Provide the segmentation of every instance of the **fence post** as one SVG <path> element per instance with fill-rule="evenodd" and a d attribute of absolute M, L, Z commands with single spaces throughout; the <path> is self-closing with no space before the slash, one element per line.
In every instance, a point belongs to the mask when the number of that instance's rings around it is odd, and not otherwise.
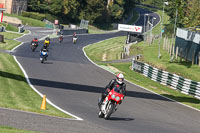
<path fill-rule="evenodd" d="M 170 51 L 170 45 L 171 41 L 169 39 L 167 50 L 168 54 Z"/>
<path fill-rule="evenodd" d="M 170 51 L 169 52 L 171 57 L 172 53 L 172 49 L 173 45 L 172 47 L 173 44 L 171 44 L 170 47 Z"/>
<path fill-rule="evenodd" d="M 198 60 L 199 58 L 198 62 L 199 68 L 200 66 L 200 50 L 198 53 Z"/>
<path fill-rule="evenodd" d="M 167 36 L 165 39 L 164 50 L 166 50 L 167 38 Z"/>
<path fill-rule="evenodd" d="M 176 45 L 172 44 L 172 54 L 174 57 L 174 50 L 175 46 Z"/>
<path fill-rule="evenodd" d="M 194 65 L 195 59 L 195 49 L 192 54 L 192 65 Z"/>
<path fill-rule="evenodd" d="M 166 51 L 168 47 L 169 38 L 167 37 L 166 45 L 164 46 L 166 46 L 165 49 Z"/>
<path fill-rule="evenodd" d="M 163 45 L 163 50 L 165 50 L 166 37 L 166 36 L 165 34 Z"/>
<path fill-rule="evenodd" d="M 180 62 L 182 62 L 182 56 L 183 50 L 184 49 L 180 48 Z"/>
<path fill-rule="evenodd" d="M 176 48 L 176 59 L 177 61 L 178 52 L 179 48 L 177 46 Z"/>

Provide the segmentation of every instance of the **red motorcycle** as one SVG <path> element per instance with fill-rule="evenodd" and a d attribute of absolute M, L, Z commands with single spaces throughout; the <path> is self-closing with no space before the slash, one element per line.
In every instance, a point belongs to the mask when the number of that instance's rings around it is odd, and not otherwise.
<path fill-rule="evenodd" d="M 39 46 L 38 45 L 36 42 L 32 42 L 31 45 L 31 49 L 34 53 L 35 49 Z"/>
<path fill-rule="evenodd" d="M 120 89 L 116 87 L 112 89 L 106 97 L 102 104 L 100 106 L 99 117 L 102 118 L 106 119 L 106 120 L 110 118 L 111 114 L 115 112 L 117 109 L 117 105 L 118 107 L 119 103 L 121 103 L 124 98 L 124 96 L 121 92 L 120 94 Z"/>
<path fill-rule="evenodd" d="M 60 36 L 59 38 L 59 42 L 62 43 L 63 39 L 63 36 Z"/>

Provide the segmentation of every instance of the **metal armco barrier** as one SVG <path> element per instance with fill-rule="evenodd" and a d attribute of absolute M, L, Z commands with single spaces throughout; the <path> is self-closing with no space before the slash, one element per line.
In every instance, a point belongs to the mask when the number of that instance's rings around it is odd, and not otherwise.
<path fill-rule="evenodd" d="M 186 79 L 182 77 L 175 74 L 172 74 L 168 72 L 155 68 L 145 63 L 139 62 L 135 60 L 133 60 L 132 63 L 132 70 L 142 73 L 144 76 L 149 78 L 154 81 L 159 82 L 161 84 L 169 86 L 174 89 L 180 90 L 182 93 L 186 94 L 190 94 L 199 99 L 200 99 L 200 82 L 193 81 L 189 79 Z"/>

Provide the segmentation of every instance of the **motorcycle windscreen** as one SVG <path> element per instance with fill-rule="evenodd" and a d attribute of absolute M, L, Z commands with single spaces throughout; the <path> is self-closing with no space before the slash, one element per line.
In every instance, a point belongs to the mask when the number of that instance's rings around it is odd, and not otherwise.
<path fill-rule="evenodd" d="M 116 87 L 114 87 L 114 91 L 118 93 L 120 93 L 120 89 Z"/>

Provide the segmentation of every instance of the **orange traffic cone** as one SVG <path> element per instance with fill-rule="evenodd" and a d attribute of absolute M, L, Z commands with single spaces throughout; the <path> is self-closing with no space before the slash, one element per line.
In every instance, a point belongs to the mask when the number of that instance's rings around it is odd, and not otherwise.
<path fill-rule="evenodd" d="M 44 95 L 43 98 L 41 106 L 40 110 L 41 109 L 46 110 L 46 95 Z"/>

